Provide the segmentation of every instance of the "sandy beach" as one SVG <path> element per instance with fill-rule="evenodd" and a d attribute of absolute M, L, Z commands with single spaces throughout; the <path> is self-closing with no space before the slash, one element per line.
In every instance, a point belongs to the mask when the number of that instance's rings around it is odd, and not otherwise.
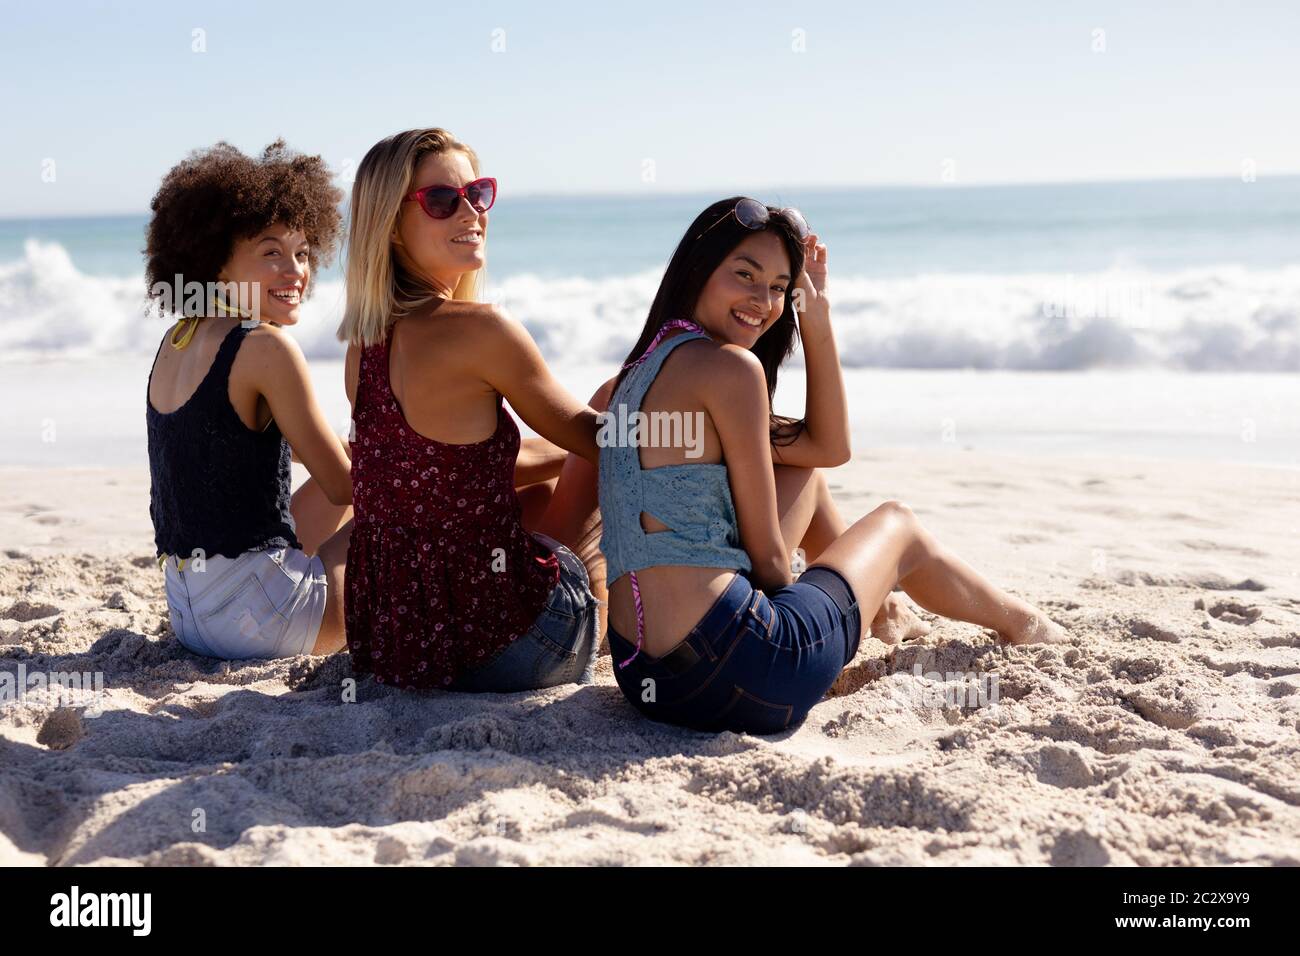
<path fill-rule="evenodd" d="M 88 703 L 45 686 L 0 704 L 0 864 L 1034 864 L 1071 865 L 1300 864 L 1300 470 L 1121 457 L 1019 456 L 953 448 L 870 451 L 830 475 L 843 512 L 853 518 L 888 498 L 904 499 L 942 540 L 1009 590 L 1041 605 L 1072 635 L 1071 645 L 1001 649 L 981 628 L 938 620 L 928 638 L 893 649 L 872 640 L 799 730 L 773 738 L 692 733 L 642 720 L 619 694 L 606 656 L 595 685 L 510 695 L 412 694 L 351 680 L 348 656 L 228 664 L 191 655 L 172 637 L 152 545 L 146 468 L 10 468 L 0 469 L 0 674 L 100 673 L 104 690 Z"/>

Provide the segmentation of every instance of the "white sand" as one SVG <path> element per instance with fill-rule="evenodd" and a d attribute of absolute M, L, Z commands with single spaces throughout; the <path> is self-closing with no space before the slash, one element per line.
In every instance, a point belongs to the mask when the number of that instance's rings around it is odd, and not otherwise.
<path fill-rule="evenodd" d="M 940 538 L 1007 588 L 1037 602 L 1073 634 L 1072 646 L 999 649 L 979 628 L 939 620 L 927 639 L 892 652 L 874 640 L 798 731 L 776 738 L 696 734 L 644 721 L 620 696 L 605 657 L 597 685 L 512 695 L 411 694 L 359 683 L 356 703 L 341 701 L 347 656 L 232 665 L 195 657 L 170 633 L 147 515 L 147 473 L 142 470 L 0 470 L 0 672 L 102 671 L 107 688 L 101 717 L 59 707 L 48 689 L 0 706 L 0 862 L 68 864 L 165 863 L 797 863 L 1300 864 L 1300 471 L 1125 459 L 1018 458 L 952 450 L 873 453 L 833 474 L 845 515 L 857 516 L 889 496 L 905 499 Z M 955 706 L 958 683 L 915 676 L 915 671 L 997 675 L 997 707 Z"/>

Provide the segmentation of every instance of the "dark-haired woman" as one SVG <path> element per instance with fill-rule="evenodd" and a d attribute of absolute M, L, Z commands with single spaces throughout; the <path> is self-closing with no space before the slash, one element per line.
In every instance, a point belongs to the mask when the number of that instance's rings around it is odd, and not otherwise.
<path fill-rule="evenodd" d="M 343 524 L 352 496 L 346 445 L 329 427 L 315 399 L 304 355 L 283 327 L 296 323 L 318 262 L 330 256 L 340 234 L 339 193 L 320 158 L 293 154 L 279 141 L 255 159 L 224 143 L 192 154 L 168 173 L 153 201 L 147 244 L 149 294 L 177 321 L 160 344 L 149 378 L 146 408 L 151 479 L 151 513 L 173 629 L 179 641 L 195 653 L 226 659 L 265 658 L 334 653 L 343 647 L 342 580 L 350 523 Z M 313 480 L 290 502 L 290 458 L 303 462 Z"/>
<path fill-rule="evenodd" d="M 651 718 L 701 729 L 772 733 L 798 725 L 855 655 L 864 632 L 896 585 L 931 612 L 993 628 L 1008 643 L 1064 640 L 1064 633 L 1038 609 L 996 588 L 936 541 L 903 503 L 888 501 L 840 533 L 806 546 L 821 489 L 812 477 L 808 494 L 788 496 L 782 512 L 773 464 L 841 463 L 849 458 L 847 419 L 825 292 L 826 250 L 798 213 L 737 196 L 709 206 L 691 225 L 669 263 L 641 336 L 618 379 L 608 408 L 615 417 L 641 413 L 652 431 L 656 415 L 699 421 L 703 447 L 640 440 L 601 442 L 599 488 L 610 607 L 609 641 L 619 687 L 636 708 Z M 770 408 L 779 368 L 794 342 L 797 302 L 808 367 L 807 417 L 800 423 L 774 417 Z M 811 553 L 812 565 L 795 582 L 789 556 L 801 544 Z"/>

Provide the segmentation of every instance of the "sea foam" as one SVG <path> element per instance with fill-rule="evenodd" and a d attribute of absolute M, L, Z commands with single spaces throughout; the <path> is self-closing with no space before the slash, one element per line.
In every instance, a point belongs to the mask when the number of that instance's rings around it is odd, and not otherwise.
<path fill-rule="evenodd" d="M 832 275 L 829 291 L 842 362 L 851 367 L 1065 370 L 1146 367 L 1201 371 L 1300 371 L 1300 265 L 1260 270 L 1226 264 L 1162 272 L 1119 268 L 1083 274 L 1045 273 L 1004 274 L 937 273 L 897 279 Z M 168 322 L 146 311 L 144 276 L 106 277 L 83 274 L 59 243 L 28 239 L 20 258 L 0 264 L 0 362 L 148 352 L 155 349 Z M 491 276 L 487 297 L 524 323 L 552 365 L 619 363 L 635 341 L 660 277 L 656 270 L 606 278 L 545 278 L 530 274 Z M 338 359 L 345 350 L 334 334 L 345 303 L 341 280 L 319 281 L 293 332 L 309 358 Z"/>

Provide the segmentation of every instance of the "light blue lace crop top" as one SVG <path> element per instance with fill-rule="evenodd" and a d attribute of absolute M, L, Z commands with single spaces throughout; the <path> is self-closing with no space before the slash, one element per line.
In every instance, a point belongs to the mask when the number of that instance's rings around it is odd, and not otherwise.
<path fill-rule="evenodd" d="M 602 522 L 601 548 L 607 561 L 607 580 L 611 584 L 626 573 L 662 564 L 752 570 L 748 553 L 741 548 L 737 520 L 725 463 L 684 464 L 642 469 L 636 445 L 626 441 L 620 428 L 611 428 L 617 441 L 602 443 L 599 454 L 599 499 Z M 641 363 L 629 371 L 608 405 L 612 425 L 628 419 L 637 411 L 668 355 L 684 342 L 708 337 L 695 331 L 664 340 Z M 639 522 L 642 511 L 657 518 L 672 530 L 646 533 Z"/>

